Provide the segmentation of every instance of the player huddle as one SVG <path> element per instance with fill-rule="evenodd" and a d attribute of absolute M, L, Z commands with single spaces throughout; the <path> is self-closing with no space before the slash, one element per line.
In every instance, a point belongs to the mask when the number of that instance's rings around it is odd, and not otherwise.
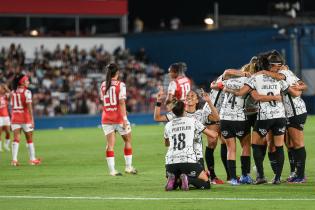
<path fill-rule="evenodd" d="M 262 53 L 252 58 L 250 62 L 239 69 L 228 69 L 215 81 L 211 83 L 211 89 L 210 96 L 202 91 L 193 91 L 189 80 L 184 74 L 185 66 L 181 63 L 177 63 L 170 66 L 169 71 L 172 81 L 169 86 L 165 104 L 169 112 L 165 115 L 161 115 L 160 110 L 164 93 L 162 89 L 158 92 L 154 116 L 154 120 L 168 122 L 165 127 L 164 138 L 168 150 L 165 158 L 167 182 L 166 190 L 175 190 L 179 185 L 182 190 L 188 190 L 190 185 L 196 188 L 209 189 L 211 184 L 221 184 L 225 182 L 215 175 L 213 152 L 216 147 L 219 135 L 221 142 L 221 158 L 227 174 L 227 181 L 234 186 L 242 184 L 262 184 L 267 182 L 264 172 L 263 162 L 267 152 L 274 175 L 271 184 L 280 184 L 284 161 L 284 144 L 287 147 L 291 171 L 290 175 L 286 181 L 290 183 L 303 183 L 307 180 L 304 173 L 305 169 L 306 152 L 304 142 L 303 127 L 306 121 L 307 115 L 305 104 L 300 96 L 307 87 L 285 64 L 281 55 L 276 50 Z M 240 159 L 241 165 L 241 176 L 237 177 L 236 166 L 236 139 L 239 139 L 242 150 Z M 201 135 L 203 131 L 207 136 L 207 143 L 205 158 L 208 170 L 205 171 Z M 255 163 L 256 177 L 254 181 L 250 175 L 251 165 L 251 152 Z M 203 107 L 199 106 L 200 102 L 199 95 L 206 102 Z"/>

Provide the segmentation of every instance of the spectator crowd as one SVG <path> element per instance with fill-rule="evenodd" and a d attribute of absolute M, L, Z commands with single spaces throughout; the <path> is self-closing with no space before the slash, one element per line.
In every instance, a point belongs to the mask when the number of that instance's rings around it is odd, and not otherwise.
<path fill-rule="evenodd" d="M 105 78 L 105 73 L 104 68 L 108 63 L 113 62 L 117 63 L 121 70 L 121 79 L 126 83 L 127 89 L 127 99 L 126 103 L 128 112 L 152 112 L 154 108 L 154 95 L 157 91 L 157 87 L 162 84 L 164 76 L 164 72 L 156 63 L 150 63 L 147 55 L 144 49 L 141 49 L 135 54 L 130 53 L 128 49 L 117 48 L 113 53 L 107 52 L 102 45 L 94 47 L 90 49 L 81 49 L 77 46 L 71 47 L 69 45 L 63 46 L 57 45 L 54 51 L 49 51 L 42 45 L 35 49 L 34 58 L 25 58 L 25 54 L 21 45 L 12 44 L 8 49 L 2 48 L 0 54 L 0 81 L 10 85 L 15 73 L 22 72 L 26 73 L 30 78 L 31 83 L 30 88 L 33 94 L 34 114 L 37 116 L 51 116 L 71 114 L 99 114 L 102 108 L 102 103 L 99 98 L 99 90 L 100 84 Z"/>

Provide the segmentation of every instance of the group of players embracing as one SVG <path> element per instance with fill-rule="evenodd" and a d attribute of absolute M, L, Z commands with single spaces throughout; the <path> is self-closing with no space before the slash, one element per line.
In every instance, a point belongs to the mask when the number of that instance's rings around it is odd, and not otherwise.
<path fill-rule="evenodd" d="M 154 120 L 162 122 L 167 122 L 164 133 L 165 144 L 168 148 L 166 156 L 166 169 L 167 183 L 165 188 L 167 191 L 175 189 L 179 186 L 182 190 L 188 190 L 190 186 L 201 189 L 210 189 L 210 184 L 221 184 L 225 182 L 216 176 L 214 169 L 214 159 L 213 152 L 216 147 L 219 138 L 221 142 L 221 159 L 227 175 L 227 181 L 234 186 L 242 184 L 263 184 L 267 182 L 264 172 L 263 162 L 268 148 L 268 155 L 274 176 L 270 183 L 275 184 L 281 184 L 281 177 L 284 164 L 284 150 L 282 146 L 286 145 L 289 159 L 291 172 L 286 181 L 290 183 L 302 183 L 306 182 L 305 171 L 306 150 L 305 150 L 303 129 L 307 116 L 305 104 L 300 96 L 307 87 L 288 67 L 280 53 L 274 50 L 265 52 L 253 57 L 248 64 L 244 65 L 241 69 L 228 69 L 211 84 L 211 91 L 209 95 L 202 90 L 192 91 L 190 80 L 184 74 L 186 67 L 183 63 L 172 64 L 169 69 L 169 73 L 172 80 L 169 86 L 165 103 L 166 107 L 169 112 L 163 115 L 159 112 L 164 94 L 162 88 L 157 95 L 157 102 L 155 107 Z M 236 176 L 236 138 L 238 138 L 242 149 L 240 158 L 241 166 L 241 177 Z M 205 155 L 207 170 L 205 170 L 204 164 L 202 138 L 202 133 L 207 135 L 207 143 Z M 255 164 L 256 176 L 255 181 L 250 177 L 251 163 L 251 147 Z M 202 107 L 200 102 L 205 102 Z"/>

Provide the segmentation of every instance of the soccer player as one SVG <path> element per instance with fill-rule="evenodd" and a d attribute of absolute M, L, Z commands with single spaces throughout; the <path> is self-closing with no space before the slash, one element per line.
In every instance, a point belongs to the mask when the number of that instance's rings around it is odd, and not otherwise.
<path fill-rule="evenodd" d="M 106 158 L 109 170 L 109 174 L 113 176 L 121 176 L 122 174 L 115 169 L 114 147 L 115 143 L 115 132 L 117 131 L 122 137 L 124 141 L 125 145 L 124 149 L 125 167 L 125 172 L 131 174 L 137 174 L 137 170 L 132 166 L 132 156 L 131 133 L 131 128 L 130 123 L 127 118 L 125 101 L 126 99 L 126 87 L 124 83 L 118 80 L 119 76 L 119 70 L 117 65 L 112 63 L 106 66 L 106 80 L 101 84 L 100 91 L 101 100 L 103 101 L 102 124 L 103 130 L 107 140 L 106 153 Z"/>
<path fill-rule="evenodd" d="M 172 111 L 176 116 L 174 119 L 166 124 L 164 134 L 165 144 L 168 148 L 168 150 L 165 158 L 166 164 L 166 169 L 168 174 L 168 178 L 167 183 L 165 189 L 168 191 L 174 189 L 174 185 L 176 181 L 176 177 L 180 177 L 181 181 L 181 190 L 189 190 L 189 184 L 193 185 L 197 188 L 202 189 L 210 189 L 210 182 L 208 177 L 198 160 L 194 146 L 195 135 L 198 135 L 202 132 L 214 138 L 218 135 L 217 132 L 209 130 L 202 124 L 194 118 L 184 116 L 185 111 L 184 110 L 185 106 L 184 102 L 180 101 L 175 101 Z"/>
<path fill-rule="evenodd" d="M 268 75 L 278 80 L 285 80 L 292 88 L 296 90 L 295 92 L 287 92 L 284 96 L 283 100 L 287 119 L 287 131 L 289 143 L 287 144 L 288 148 L 288 154 L 290 163 L 291 173 L 290 177 L 286 180 L 290 183 L 303 183 L 306 181 L 304 171 L 305 173 L 305 167 L 306 153 L 304 141 L 304 135 L 303 131 L 307 116 L 307 112 L 305 104 L 303 100 L 300 96 L 307 87 L 295 74 L 286 67 L 283 67 L 282 59 L 280 53 L 274 55 L 269 58 L 271 62 L 275 65 L 277 64 L 278 68 L 274 68 L 273 71 L 262 71 L 261 73 Z M 275 155 L 272 152 L 271 155 Z"/>
<path fill-rule="evenodd" d="M 178 100 L 185 101 L 187 94 L 191 89 L 191 80 L 185 76 L 185 72 L 187 68 L 186 64 L 184 63 L 175 63 L 170 66 L 168 70 L 171 81 L 168 87 L 168 92 L 166 100 L 166 104 L 170 103 L 171 102 L 174 97 Z"/>
<path fill-rule="evenodd" d="M 3 146 L 6 151 L 10 151 L 10 119 L 8 110 L 10 90 L 8 88 L 5 84 L 0 84 L 0 151 L 2 151 L 2 141 L 1 137 L 2 135 L 2 131 L 6 132 L 5 133 L 5 138 L 6 140 Z"/>
<path fill-rule="evenodd" d="M 254 159 L 258 174 L 255 184 L 259 184 L 266 183 L 266 180 L 264 176 L 263 163 L 265 152 L 264 138 L 270 130 L 272 135 L 272 140 L 276 148 L 275 159 L 277 163 L 275 172 L 275 176 L 271 183 L 275 184 L 279 184 L 281 183 L 280 179 L 282 172 L 284 161 L 284 155 L 283 150 L 285 127 L 286 123 L 284 106 L 281 100 L 280 94 L 286 91 L 292 91 L 286 82 L 278 81 L 264 74 L 257 74 L 252 76 L 239 91 L 234 92 L 235 95 L 242 96 L 250 92 L 254 99 L 258 102 L 260 107 L 254 129 L 252 139 L 252 144 Z M 260 69 L 271 69 L 278 67 L 269 62 L 266 55 L 259 56 L 259 63 Z"/>
<path fill-rule="evenodd" d="M 13 132 L 14 138 L 12 146 L 12 160 L 11 165 L 15 166 L 19 166 L 18 158 L 18 154 L 19 146 L 21 135 L 21 130 L 25 131 L 24 132 L 27 143 L 27 147 L 29 151 L 29 165 L 37 165 L 41 164 L 41 160 L 36 158 L 35 153 L 35 149 L 33 141 L 34 122 L 32 106 L 32 95 L 31 91 L 27 89 L 30 83 L 29 78 L 23 74 L 19 74 L 15 76 L 12 85 L 13 89 L 11 92 L 11 109 L 12 123 L 11 127 Z"/>
<path fill-rule="evenodd" d="M 186 104 L 185 113 L 187 117 L 191 117 L 195 119 L 205 125 L 207 121 L 211 120 L 214 121 L 218 121 L 219 119 L 219 115 L 216 109 L 212 103 L 210 98 L 208 94 L 202 91 L 200 93 L 205 101 L 209 104 L 207 109 L 200 109 L 199 104 L 199 98 L 196 92 L 192 90 L 190 90 L 187 95 L 185 103 Z M 158 94 L 157 95 L 157 103 L 155 109 L 154 116 L 154 120 L 160 122 L 167 122 L 172 120 L 177 117 L 176 116 L 173 112 L 169 112 L 165 115 L 161 115 L 160 112 L 161 101 L 162 101 L 163 90 L 161 87 L 160 90 Z M 195 142 L 194 140 L 194 145 L 196 152 L 197 157 L 201 165 L 204 167 L 203 150 L 202 135 L 196 135 Z"/>

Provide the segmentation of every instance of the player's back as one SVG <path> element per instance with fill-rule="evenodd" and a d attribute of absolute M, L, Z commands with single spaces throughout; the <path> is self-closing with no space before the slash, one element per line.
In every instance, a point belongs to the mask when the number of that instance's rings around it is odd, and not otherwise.
<path fill-rule="evenodd" d="M 176 87 L 175 97 L 179 100 L 183 100 L 182 101 L 186 100 L 187 93 L 191 90 L 191 82 L 189 78 L 185 76 L 183 76 L 175 79 Z"/>
<path fill-rule="evenodd" d="M 101 86 L 101 97 L 103 102 L 103 106 L 102 123 L 105 124 L 118 124 L 123 123 L 123 119 L 122 114 L 120 109 L 119 100 L 124 99 L 126 99 L 126 88 L 124 83 L 117 80 L 112 80 L 110 86 L 106 92 L 105 93 L 106 87 L 106 82 L 103 82 Z"/>
<path fill-rule="evenodd" d="M 17 88 L 17 90 L 11 92 L 11 100 L 12 120 L 12 124 L 27 124 L 31 123 L 31 119 L 30 114 L 27 107 L 27 104 L 32 102 L 32 96 L 31 91 L 25 88 Z"/>
<path fill-rule="evenodd" d="M 5 95 L 1 95 L 0 98 L 0 117 L 5 117 L 9 116 L 8 107 L 8 97 Z"/>

